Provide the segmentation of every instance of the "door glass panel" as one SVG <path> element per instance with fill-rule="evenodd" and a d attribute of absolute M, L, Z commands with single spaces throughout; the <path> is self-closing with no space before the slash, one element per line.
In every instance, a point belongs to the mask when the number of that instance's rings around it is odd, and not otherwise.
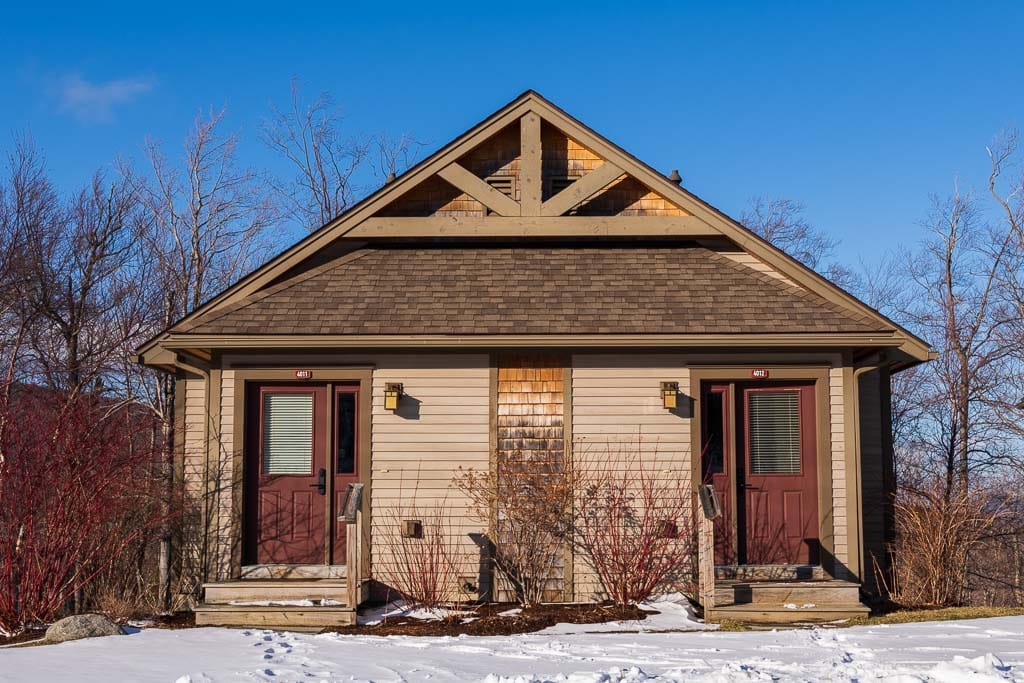
<path fill-rule="evenodd" d="M 799 393 L 795 391 L 764 392 L 758 391 L 748 393 L 750 470 L 754 474 L 798 474 L 800 470 L 800 418 Z"/>
<path fill-rule="evenodd" d="M 262 455 L 262 473 L 267 474 L 308 474 L 312 473 L 313 447 L 313 395 L 292 393 L 268 393 L 263 394 Z"/>
<path fill-rule="evenodd" d="M 704 476 L 724 473 L 724 412 L 723 408 L 724 394 L 720 392 L 709 392 L 706 397 L 706 428 L 703 447 Z"/>
<path fill-rule="evenodd" d="M 355 433 L 356 429 L 356 393 L 342 392 L 337 394 L 336 427 L 336 460 L 337 474 L 355 474 L 356 462 L 355 451 L 356 445 Z"/>

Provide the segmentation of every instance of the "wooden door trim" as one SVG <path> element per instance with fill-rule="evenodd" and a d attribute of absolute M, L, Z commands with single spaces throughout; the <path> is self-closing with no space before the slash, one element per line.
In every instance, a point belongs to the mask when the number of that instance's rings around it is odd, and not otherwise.
<path fill-rule="evenodd" d="M 693 407 L 692 422 L 697 428 L 691 430 L 691 454 L 697 454 L 691 456 L 691 480 L 696 488 L 702 478 L 700 469 L 702 397 L 701 388 L 704 382 L 726 382 L 745 383 L 751 381 L 750 371 L 756 367 L 769 369 L 770 380 L 783 380 L 813 382 L 815 390 L 815 418 L 817 457 L 817 470 L 819 535 L 823 568 L 834 575 L 836 570 L 832 560 L 834 556 L 834 535 L 830 415 L 829 365 L 813 366 L 760 364 L 754 365 L 729 364 L 717 366 L 711 365 L 689 366 Z"/>
<path fill-rule="evenodd" d="M 247 477 L 244 450 L 247 422 L 245 413 L 247 384 L 267 382 L 303 382 L 295 379 L 295 368 L 312 371 L 312 379 L 307 381 L 311 384 L 349 382 L 359 384 L 359 425 L 357 470 L 361 471 L 360 480 L 364 485 L 362 504 L 362 511 L 365 519 L 370 519 L 369 513 L 372 488 L 370 473 L 372 460 L 371 445 L 373 366 L 364 364 L 352 366 L 312 366 L 302 365 L 285 368 L 281 366 L 234 368 L 234 421 L 232 432 L 233 487 L 236 501 L 231 527 L 232 538 L 239 539 L 231 573 L 234 578 L 240 578 L 243 557 L 245 501 L 244 484 Z M 369 537 L 363 536 L 364 557 L 369 557 Z M 329 564 L 329 557 L 325 557 L 325 563 Z"/>

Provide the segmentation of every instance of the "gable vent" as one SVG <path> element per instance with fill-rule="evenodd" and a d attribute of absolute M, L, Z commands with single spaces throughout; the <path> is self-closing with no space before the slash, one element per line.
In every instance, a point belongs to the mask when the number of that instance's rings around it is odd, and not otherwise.
<path fill-rule="evenodd" d="M 508 175 L 492 176 L 485 179 L 490 186 L 507 196 L 514 199 L 513 177 Z"/>
<path fill-rule="evenodd" d="M 572 176 L 562 176 L 560 177 L 553 177 L 549 179 L 550 185 L 551 187 L 550 196 L 556 195 L 569 186 L 578 179 L 578 177 Z"/>

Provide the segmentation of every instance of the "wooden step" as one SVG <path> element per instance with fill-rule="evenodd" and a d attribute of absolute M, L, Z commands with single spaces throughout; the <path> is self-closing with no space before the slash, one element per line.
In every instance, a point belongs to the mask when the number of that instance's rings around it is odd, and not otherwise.
<path fill-rule="evenodd" d="M 721 607 L 731 605 L 748 605 L 781 607 L 787 604 L 824 606 L 835 604 L 846 605 L 860 603 L 859 584 L 853 582 L 837 580 L 809 580 L 807 581 L 726 581 L 716 582 L 715 593 L 715 607 Z"/>
<path fill-rule="evenodd" d="M 270 564 L 242 565 L 240 578 L 246 580 L 304 579 L 344 579 L 347 575 L 347 565 Z"/>
<path fill-rule="evenodd" d="M 823 580 L 829 578 L 820 565 L 715 565 L 715 580 L 768 581 L 815 580 Z"/>
<path fill-rule="evenodd" d="M 803 608 L 797 605 L 795 609 L 777 606 L 746 604 L 717 607 L 705 613 L 705 618 L 710 624 L 725 621 L 734 621 L 755 624 L 780 624 L 821 623 L 845 620 L 868 615 L 869 608 L 859 603 L 852 604 L 835 604 Z"/>
<path fill-rule="evenodd" d="M 305 630 L 334 626 L 353 625 L 356 621 L 356 611 L 346 606 L 296 606 L 203 604 L 195 609 L 196 626 L 227 626 L 259 628 L 260 627 Z"/>
<path fill-rule="evenodd" d="M 307 600 L 320 601 L 327 600 L 347 605 L 348 598 L 346 581 L 335 579 L 311 579 L 257 580 L 247 579 L 242 580 L 207 583 L 203 585 L 206 604 L 228 604 L 236 602 L 257 602 Z"/>

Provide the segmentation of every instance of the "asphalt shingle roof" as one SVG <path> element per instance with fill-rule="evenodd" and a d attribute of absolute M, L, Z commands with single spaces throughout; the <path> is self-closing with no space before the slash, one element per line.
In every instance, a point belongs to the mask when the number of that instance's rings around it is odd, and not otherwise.
<path fill-rule="evenodd" d="M 556 247 L 374 246 L 343 256 L 178 328 L 175 332 L 234 335 L 489 335 L 516 334 L 658 334 L 870 332 L 889 331 L 882 324 L 773 277 L 762 274 L 706 248 L 694 246 Z"/>

